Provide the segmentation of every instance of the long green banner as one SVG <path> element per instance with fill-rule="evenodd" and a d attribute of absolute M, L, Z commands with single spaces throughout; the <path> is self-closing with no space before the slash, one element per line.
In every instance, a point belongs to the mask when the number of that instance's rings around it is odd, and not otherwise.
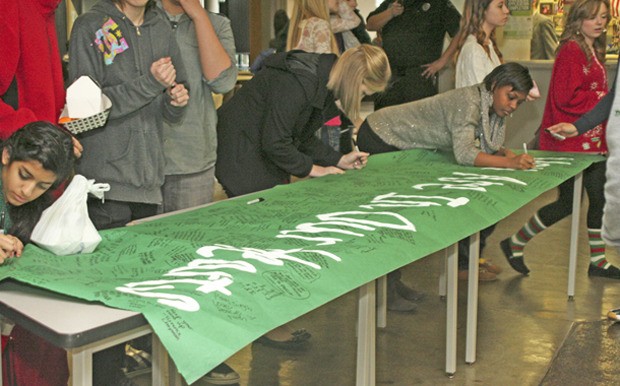
<path fill-rule="evenodd" d="M 22 257 L 0 267 L 0 280 L 9 277 L 57 292 L 119 308 L 142 312 L 166 348 L 187 382 L 191 383 L 262 334 L 318 307 L 343 294 L 387 273 L 439 250 L 504 218 L 542 193 L 554 187 L 602 158 L 597 156 L 536 152 L 537 170 L 523 171 L 458 166 L 451 155 L 424 150 L 412 150 L 371 156 L 367 168 L 341 175 L 303 181 L 232 200 L 221 201 L 207 207 L 128 227 L 101 232 L 103 240 L 94 254 L 59 257 L 29 245 Z"/>

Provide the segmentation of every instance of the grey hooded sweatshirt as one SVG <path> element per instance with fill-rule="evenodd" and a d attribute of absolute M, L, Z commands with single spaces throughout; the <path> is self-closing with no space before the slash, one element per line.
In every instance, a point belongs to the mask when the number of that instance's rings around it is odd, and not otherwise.
<path fill-rule="evenodd" d="M 171 57 L 176 70 L 176 83 L 186 83 L 186 76 L 179 49 L 169 23 L 160 15 L 157 7 L 148 7 L 142 25 L 136 26 L 109 0 L 100 0 L 90 10 L 76 19 L 71 33 L 69 75 L 71 82 L 86 74 L 99 83 L 104 94 L 112 100 L 112 106 L 106 126 L 89 131 L 78 136 L 84 148 L 83 155 L 78 166 L 78 172 L 88 178 L 111 185 L 111 190 L 106 194 L 106 198 L 121 201 L 155 204 L 162 201 L 161 189 L 164 179 L 164 160 L 162 136 L 164 119 L 172 123 L 182 121 L 185 108 L 172 106 L 164 88 L 150 72 L 152 63 L 164 57 Z"/>

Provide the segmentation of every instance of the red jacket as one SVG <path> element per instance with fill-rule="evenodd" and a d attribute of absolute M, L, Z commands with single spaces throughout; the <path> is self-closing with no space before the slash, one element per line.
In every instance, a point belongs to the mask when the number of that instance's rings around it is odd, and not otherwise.
<path fill-rule="evenodd" d="M 0 140 L 6 139 L 14 132 L 26 124 L 38 120 L 44 120 L 56 123 L 65 102 L 65 91 L 63 82 L 62 69 L 56 34 L 54 13 L 61 0 L 0 0 L 0 40 L 0 57 L 2 61 L 0 68 L 0 96 L 5 94 L 14 80 L 16 81 L 18 96 L 18 110 L 0 100 Z"/>
<path fill-rule="evenodd" d="M 585 54 L 575 41 L 568 41 L 561 48 L 557 54 L 554 65 L 543 117 L 541 124 L 542 129 L 561 122 L 572 123 L 594 107 L 603 96 L 608 92 L 606 71 L 603 64 L 593 55 L 589 64 Z M 607 152 L 607 147 L 605 141 L 606 122 L 581 135 L 561 141 L 554 140 L 551 135 L 545 131 L 541 129 L 539 146 L 541 150 L 572 152 Z"/>

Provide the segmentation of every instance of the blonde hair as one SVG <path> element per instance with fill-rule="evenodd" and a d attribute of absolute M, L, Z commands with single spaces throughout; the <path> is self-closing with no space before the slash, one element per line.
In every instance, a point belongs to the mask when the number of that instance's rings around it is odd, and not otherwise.
<path fill-rule="evenodd" d="M 490 58 L 490 51 L 488 45 L 484 44 L 487 37 L 485 32 L 482 27 L 485 20 L 485 12 L 489 7 L 493 0 L 466 0 L 463 9 L 463 15 L 461 19 L 460 27 L 458 37 L 458 52 L 456 56 L 457 58 L 460 53 L 460 51 L 469 35 L 473 35 L 476 39 L 477 43 L 481 45 Z M 502 63 L 503 61 L 503 56 L 497 45 L 495 37 L 495 28 L 488 37 L 493 44 L 493 49 Z"/>
<path fill-rule="evenodd" d="M 589 63 L 592 61 L 592 53 L 581 32 L 581 28 L 583 21 L 595 17 L 603 4 L 607 7 L 607 11 L 611 13 L 610 5 L 608 0 L 577 0 L 572 5 L 565 17 L 565 27 L 560 39 L 560 43 L 556 50 L 556 54 L 564 44 L 571 40 L 575 41 L 584 53 Z M 602 64 L 605 60 L 606 34 L 604 33 L 593 41 L 593 47 L 598 59 Z M 609 22 L 609 16 L 605 25 L 605 28 Z"/>
<path fill-rule="evenodd" d="M 343 111 L 350 120 L 354 122 L 360 118 L 360 109 L 362 96 L 361 86 L 365 85 L 369 92 L 375 93 L 384 91 L 391 76 L 391 71 L 387 56 L 381 48 L 367 44 L 362 45 L 346 50 L 334 65 L 330 73 L 327 88 L 333 92 L 335 99 L 339 100 Z"/>
<path fill-rule="evenodd" d="M 331 30 L 330 17 L 330 12 L 328 6 L 327 0 L 295 0 L 290 21 L 286 46 L 286 50 L 289 51 L 295 48 L 301 39 L 301 30 L 300 25 L 302 21 L 314 17 L 325 20 L 330 25 L 331 45 L 332 54 L 339 54 L 338 46 L 333 33 Z"/>

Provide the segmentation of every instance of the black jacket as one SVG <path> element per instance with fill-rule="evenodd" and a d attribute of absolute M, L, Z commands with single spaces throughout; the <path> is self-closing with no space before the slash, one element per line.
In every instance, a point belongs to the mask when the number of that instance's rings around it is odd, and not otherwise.
<path fill-rule="evenodd" d="M 228 193 L 236 196 L 265 189 L 290 181 L 290 175 L 305 177 L 310 173 L 313 164 L 332 166 L 337 164 L 342 155 L 321 142 L 314 134 L 324 123 L 339 114 L 333 95 L 326 87 L 330 71 L 337 57 L 331 54 L 314 54 L 297 51 L 270 55 L 265 61 L 265 67 L 240 89 L 234 97 L 218 110 L 218 146 L 216 166 L 216 176 Z"/>

